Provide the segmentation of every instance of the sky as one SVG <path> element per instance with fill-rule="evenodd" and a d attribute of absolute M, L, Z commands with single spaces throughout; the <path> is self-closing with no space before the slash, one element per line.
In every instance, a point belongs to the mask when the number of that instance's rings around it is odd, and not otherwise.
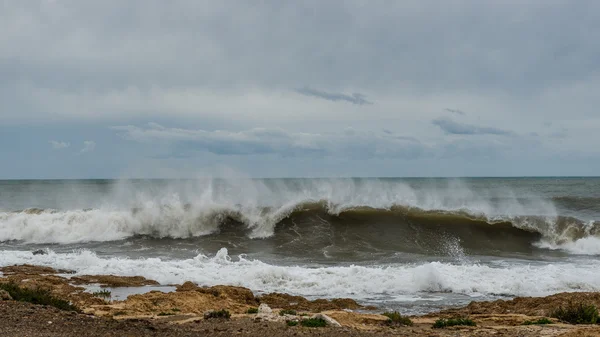
<path fill-rule="evenodd" d="M 600 175 L 600 42 L 600 1 L 483 1 L 475 0 L 419 1 L 304 1 L 90 0 L 0 0 L 0 179 L 119 178 L 178 178 L 232 174 L 255 177 L 426 176 L 559 176 Z"/>

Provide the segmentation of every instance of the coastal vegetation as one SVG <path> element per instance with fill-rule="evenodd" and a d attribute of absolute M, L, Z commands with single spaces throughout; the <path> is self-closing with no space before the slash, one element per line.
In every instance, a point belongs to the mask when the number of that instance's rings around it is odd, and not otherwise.
<path fill-rule="evenodd" d="M 101 290 L 92 293 L 93 295 L 100 298 L 107 299 L 111 298 L 111 291 L 107 290 Z"/>
<path fill-rule="evenodd" d="M 521 325 L 540 325 L 553 324 L 554 322 L 545 317 L 537 320 L 527 320 Z"/>
<path fill-rule="evenodd" d="M 280 310 L 279 313 L 280 316 L 289 315 L 297 315 L 297 311 L 290 309 L 282 309 L 284 310 Z"/>
<path fill-rule="evenodd" d="M 445 319 L 441 318 L 435 321 L 434 325 L 433 323 L 433 328 L 439 329 L 454 326 L 476 326 L 475 322 L 469 318 L 457 317 L 459 318 L 455 318 Z"/>
<path fill-rule="evenodd" d="M 327 322 L 324 319 L 320 318 L 307 318 L 309 319 L 304 319 L 300 321 L 300 325 L 304 326 L 305 327 L 323 327 L 327 326 Z"/>
<path fill-rule="evenodd" d="M 220 310 L 207 312 L 204 316 L 205 319 L 210 319 L 219 318 L 226 319 L 230 319 L 231 315 L 229 311 L 224 309 Z"/>
<path fill-rule="evenodd" d="M 396 311 L 392 312 L 384 312 L 383 315 L 387 317 L 388 317 L 387 325 L 399 325 L 410 326 L 414 325 L 410 318 L 407 317 L 402 315 L 399 312 Z"/>
<path fill-rule="evenodd" d="M 551 316 L 558 319 L 563 322 L 571 324 L 596 324 L 599 319 L 599 315 L 597 307 L 594 305 L 581 303 L 577 304 L 572 302 L 565 306 L 561 306 L 552 312 Z"/>
<path fill-rule="evenodd" d="M 55 307 L 61 310 L 70 311 L 79 311 L 79 309 L 68 301 L 51 296 L 50 290 L 42 288 L 31 288 L 21 287 L 15 283 L 10 282 L 8 283 L 0 283 L 0 290 L 4 290 L 11 296 L 13 300 L 32 303 L 32 304 L 47 305 Z"/>

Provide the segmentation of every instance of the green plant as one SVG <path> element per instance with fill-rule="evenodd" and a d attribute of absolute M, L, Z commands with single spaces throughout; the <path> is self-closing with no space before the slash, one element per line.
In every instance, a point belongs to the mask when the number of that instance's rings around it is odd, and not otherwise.
<path fill-rule="evenodd" d="M 106 299 L 111 298 L 111 291 L 105 290 L 102 290 L 94 292 L 93 291 L 92 295 L 98 297 Z"/>
<path fill-rule="evenodd" d="M 249 308 L 246 312 L 248 314 L 257 314 L 258 312 L 258 308 L 252 307 L 253 308 Z"/>
<path fill-rule="evenodd" d="M 297 312 L 295 310 L 287 309 L 282 309 L 284 310 L 280 310 L 279 314 L 282 316 L 287 315 L 297 315 Z"/>
<path fill-rule="evenodd" d="M 0 289 L 8 292 L 13 299 L 17 301 L 27 302 L 35 304 L 46 305 L 52 306 L 62 310 L 71 311 L 79 311 L 79 309 L 68 301 L 53 297 L 48 289 L 38 288 L 28 288 L 20 287 L 15 283 L 4 283 L 0 284 Z"/>
<path fill-rule="evenodd" d="M 402 316 L 399 312 L 395 311 L 393 312 L 384 312 L 383 315 L 387 317 L 388 317 L 388 319 L 387 323 L 391 325 L 399 325 L 412 326 L 413 322 L 408 317 Z"/>
<path fill-rule="evenodd" d="M 433 327 L 437 329 L 442 328 L 454 326 L 476 326 L 476 323 L 472 320 L 468 318 L 452 318 L 448 319 L 439 319 L 434 322 Z"/>
<path fill-rule="evenodd" d="M 224 310 L 215 311 L 211 311 L 204 314 L 204 318 L 207 319 L 220 318 L 229 319 L 231 316 L 230 312 L 228 310 L 222 309 Z"/>
<path fill-rule="evenodd" d="M 175 314 L 168 312 L 159 312 L 161 313 L 157 314 L 157 316 L 170 316 Z"/>
<path fill-rule="evenodd" d="M 555 323 L 553 322 L 547 318 L 544 317 L 537 320 L 533 321 L 526 320 L 522 325 L 541 325 L 551 324 Z"/>
<path fill-rule="evenodd" d="M 305 327 L 323 327 L 327 326 L 327 322 L 324 320 L 320 318 L 307 318 L 309 319 L 304 319 L 300 321 L 300 324 Z"/>
<path fill-rule="evenodd" d="M 579 304 L 569 303 L 566 307 L 561 306 L 552 312 L 551 317 L 557 318 L 561 321 L 572 324 L 596 324 L 599 318 L 598 310 L 595 305 L 589 304 L 585 304 L 581 303 Z"/>
<path fill-rule="evenodd" d="M 286 324 L 287 322 L 287 326 L 297 326 L 299 324 L 298 321 L 287 321 Z"/>
<path fill-rule="evenodd" d="M 179 312 L 182 311 L 178 308 L 172 308 L 171 310 L 174 312 Z"/>

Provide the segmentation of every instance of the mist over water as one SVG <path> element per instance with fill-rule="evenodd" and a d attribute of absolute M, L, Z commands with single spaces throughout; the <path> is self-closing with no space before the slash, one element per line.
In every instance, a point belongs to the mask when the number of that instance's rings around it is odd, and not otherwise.
<path fill-rule="evenodd" d="M 543 294 L 561 291 L 599 290 L 600 286 L 597 257 L 600 252 L 600 179 L 595 178 L 349 179 L 233 179 L 159 180 L 0 181 L 0 264 L 32 263 L 72 269 L 80 273 L 106 273 L 147 276 L 163 283 L 179 283 L 190 280 L 204 284 L 234 284 L 246 286 L 256 291 L 276 291 L 323 297 L 354 297 L 370 303 L 420 312 L 477 299 Z M 30 250 L 47 248 L 50 255 L 32 256 Z"/>

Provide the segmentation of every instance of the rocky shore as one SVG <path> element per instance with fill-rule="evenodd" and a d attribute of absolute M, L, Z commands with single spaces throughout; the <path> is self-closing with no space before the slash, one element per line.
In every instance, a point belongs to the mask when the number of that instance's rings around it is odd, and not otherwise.
<path fill-rule="evenodd" d="M 123 300 L 113 299 L 109 290 L 91 293 L 90 288 L 109 289 L 120 287 L 136 287 L 159 286 L 157 282 L 140 277 L 127 277 L 108 275 L 74 275 L 71 271 L 39 266 L 21 265 L 0 268 L 0 283 L 17 285 L 26 289 L 48 289 L 55 298 L 69 300 L 80 312 L 60 310 L 52 307 L 12 300 L 8 293 L 0 291 L 0 336 L 252 336 L 573 336 L 600 336 L 600 328 L 595 325 L 576 325 L 564 324 L 555 319 L 550 319 L 554 324 L 538 325 L 522 325 L 527 321 L 535 321 L 543 317 L 548 317 L 555 308 L 572 303 L 588 303 L 600 307 L 600 293 L 562 293 L 543 298 L 517 298 L 510 301 L 474 302 L 463 308 L 452 309 L 417 317 L 410 317 L 412 325 L 395 324 L 375 307 L 364 307 L 351 299 L 313 300 L 281 293 L 274 293 L 257 296 L 249 289 L 231 286 L 200 287 L 190 282 L 173 286 L 175 290 L 167 292 L 157 290 L 129 295 Z M 476 326 L 456 326 L 433 330 L 432 325 L 438 318 L 469 317 Z M 311 319 L 323 322 L 324 327 L 306 327 L 301 323 Z M 222 317 L 220 310 L 226 311 L 230 317 Z"/>

